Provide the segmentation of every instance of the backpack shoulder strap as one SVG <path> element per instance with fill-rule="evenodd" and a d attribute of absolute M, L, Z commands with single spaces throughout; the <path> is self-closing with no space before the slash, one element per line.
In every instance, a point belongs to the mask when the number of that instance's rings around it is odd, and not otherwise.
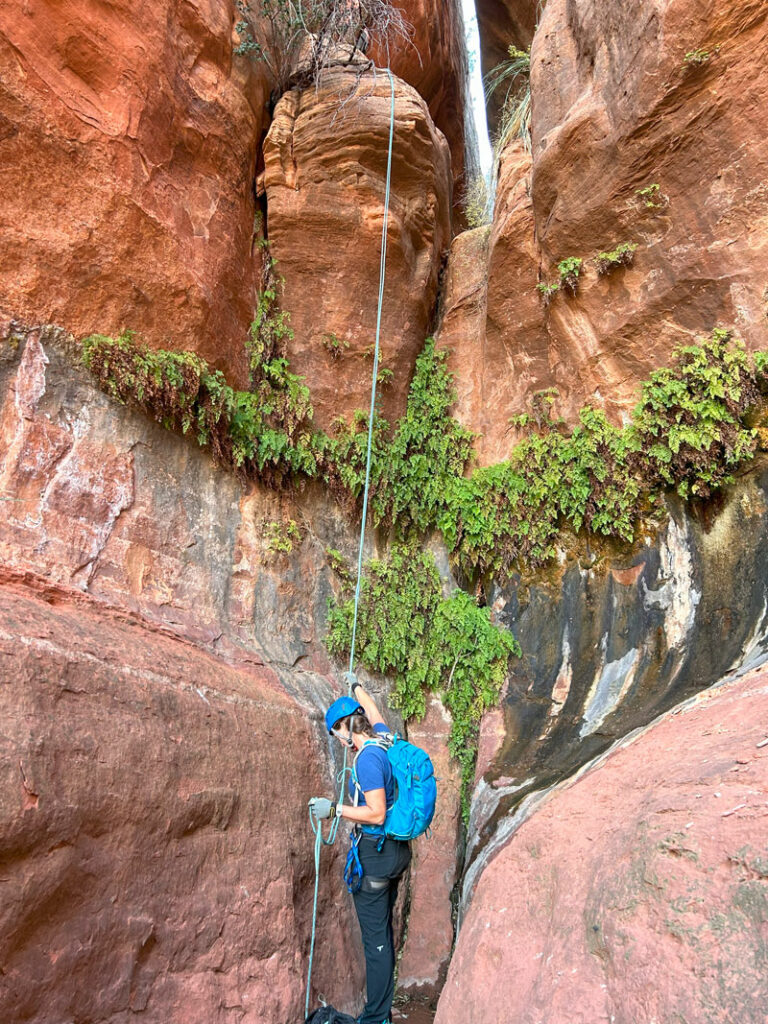
<path fill-rule="evenodd" d="M 381 734 L 376 738 L 369 739 L 357 752 L 354 757 L 351 769 L 351 776 L 355 789 L 355 799 L 354 804 L 357 805 L 358 795 L 361 790 L 357 775 L 356 766 L 359 758 L 365 749 L 371 746 L 375 746 L 386 751 L 392 744 L 397 736 L 387 732 L 386 734 Z"/>

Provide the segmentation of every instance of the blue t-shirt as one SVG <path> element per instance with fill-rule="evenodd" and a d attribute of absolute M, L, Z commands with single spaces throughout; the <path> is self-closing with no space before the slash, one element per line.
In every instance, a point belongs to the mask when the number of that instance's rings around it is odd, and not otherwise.
<path fill-rule="evenodd" d="M 357 800 L 358 806 L 366 806 L 365 791 L 384 788 L 387 808 L 391 807 L 394 801 L 395 789 L 392 768 L 386 750 L 372 742 L 362 748 L 357 758 L 354 770 L 360 789 Z M 384 827 L 376 825 L 363 825 L 362 830 L 368 833 L 381 834 Z M 387 734 L 390 729 L 383 723 L 379 723 L 372 728 L 379 734 Z M 356 786 L 351 776 L 349 786 L 349 797 L 354 801 Z"/>

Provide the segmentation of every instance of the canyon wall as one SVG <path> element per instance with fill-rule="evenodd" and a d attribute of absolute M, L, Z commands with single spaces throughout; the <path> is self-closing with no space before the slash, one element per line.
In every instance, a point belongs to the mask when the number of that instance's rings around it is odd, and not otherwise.
<path fill-rule="evenodd" d="M 252 315 L 259 269 L 252 257 L 253 204 L 252 183 L 259 142 L 266 123 L 267 81 L 249 64 L 232 57 L 233 11 L 227 3 L 178 2 L 101 5 L 84 0 L 64 8 L 49 0 L 31 0 L 21 5 L 5 4 L 0 11 L 0 70 L 4 164 L 0 282 L 3 311 L 35 323 L 54 322 L 76 333 L 136 331 L 152 345 L 193 349 L 233 375 L 245 379 L 244 334 Z"/>
<path fill-rule="evenodd" d="M 157 1021 L 300 1019 L 308 960 L 313 881 L 312 842 L 306 805 L 309 796 L 334 794 L 340 762 L 324 731 L 323 711 L 339 692 L 340 667 L 332 664 L 322 644 L 329 597 L 339 588 L 326 551 L 339 550 L 351 565 L 358 549 L 354 523 L 316 487 L 294 494 L 243 485 L 195 445 L 97 391 L 71 335 L 54 328 L 26 330 L 6 322 L 0 334 L 0 622 L 5 790 L 0 836 L 7 899 L 0 929 L 7 968 L 0 991 L 0 1005 L 10 1018 L 52 1022 L 97 1008 L 115 1022 L 131 1011 Z M 449 718 L 437 703 L 413 736 L 430 751 L 441 772 L 441 798 L 430 844 L 413 857 L 411 900 L 417 911 L 401 966 L 411 988 L 432 990 L 444 975 L 453 940 L 450 891 L 456 879 L 459 808 L 458 775 L 446 752 Z M 323 850 L 313 1000 L 324 994 L 351 1011 L 360 1008 L 362 958 L 356 921 L 341 878 L 347 838 L 344 828 L 335 847 Z M 362 674 L 378 702 L 386 708 L 389 684 Z M 272 542 L 291 525 L 297 534 L 287 553 Z M 389 710 L 391 727 L 403 729 L 400 717 Z"/>
<path fill-rule="evenodd" d="M 436 1019 L 549 1021 L 760 1020 L 765 997 L 757 935 L 765 928 L 765 776 L 757 709 L 764 700 L 764 677 L 731 684 L 687 718 L 668 712 L 699 688 L 766 660 L 765 479 L 762 464 L 724 497 L 692 516 L 673 501 L 668 525 L 644 527 L 633 551 L 595 543 L 561 548 L 559 567 L 492 588 L 487 600 L 520 639 L 524 657 L 513 665 L 500 707 L 484 718 L 462 884 L 457 943 Z M 768 339 L 764 291 L 765 161 L 758 86 L 760 58 L 767 44 L 765 10 L 755 3 L 657 3 L 630 19 L 617 5 L 549 2 L 541 13 L 531 52 L 532 146 L 512 139 L 500 155 L 493 223 L 453 239 L 439 336 L 458 378 L 457 416 L 480 433 L 478 458 L 487 465 L 505 457 L 517 436 L 508 423 L 540 388 L 558 387 L 555 412 L 572 423 L 585 401 L 622 420 L 639 397 L 637 382 L 668 361 L 672 349 L 720 326 L 732 326 L 751 348 L 764 348 Z M 585 261 L 575 296 L 559 289 L 546 305 L 536 285 L 558 281 L 557 262 L 573 255 Z M 592 259 L 624 242 L 637 245 L 633 264 L 600 276 Z M 511 43 L 526 45 L 525 7 L 507 3 Z M 625 746 L 623 739 L 666 711 L 665 724 Z M 696 983 L 669 974 L 668 963 L 695 965 Z"/>
<path fill-rule="evenodd" d="M 570 423 L 587 400 L 619 420 L 633 407 L 639 382 L 680 344 L 721 325 L 734 327 L 750 348 L 766 347 L 766 149 L 760 75 L 768 47 L 768 15 L 758 0 L 656 0 L 631 19 L 618 2 L 480 3 L 478 13 L 486 68 L 512 44 L 531 47 L 532 143 L 513 138 L 499 155 L 493 222 L 465 232 L 456 203 L 475 158 L 464 147 L 465 52 L 458 3 L 408 2 L 414 42 L 375 57 L 380 69 L 341 62 L 316 86 L 275 96 L 260 63 L 232 54 L 236 10 L 226 2 L 100 5 L 29 0 L 0 10 L 0 145 L 6 158 L 0 225 L 0 623 L 3 799 L 0 1009 L 8 1021 L 145 1020 L 165 1024 L 301 1020 L 309 949 L 313 870 L 306 798 L 333 792 L 338 765 L 322 725 L 322 710 L 341 687 L 324 645 L 328 598 L 339 591 L 328 548 L 355 564 L 357 517 L 315 480 L 273 490 L 225 471 L 194 443 L 100 393 L 80 362 L 82 334 L 133 330 L 150 346 L 197 352 L 241 387 L 248 381 L 246 337 L 271 258 L 280 303 L 291 319 L 283 353 L 309 386 L 318 427 L 367 406 L 383 218 L 392 66 L 395 107 L 387 287 L 384 294 L 382 411 L 391 421 L 403 411 L 414 360 L 434 327 L 457 378 L 456 415 L 476 432 L 479 463 L 502 460 L 516 437 L 509 422 L 540 388 L 558 387 L 557 411 Z M 765 548 L 768 478 L 763 454 L 720 498 L 690 506 L 670 497 L 629 546 L 561 535 L 553 566 L 480 582 L 495 621 L 521 641 L 498 707 L 484 718 L 468 828 L 462 831 L 457 767 L 447 755 L 448 715 L 436 697 L 410 735 L 432 752 L 441 782 L 433 839 L 415 844 L 400 986 L 435 1000 L 448 971 L 437 1019 L 565 1021 L 686 1019 L 756 1021 L 764 1000 L 759 964 L 765 908 L 765 676 L 734 677 L 768 656 Z M 361 1008 L 362 962 L 356 922 L 339 880 L 343 847 L 323 850 L 313 1002 L 324 996 L 353 1013 Z M 584 261 L 575 296 L 560 288 L 545 305 L 538 284 L 558 282 L 557 262 L 570 256 Z M 595 256 L 624 242 L 636 245 L 633 263 L 598 275 Z M 457 584 L 440 538 L 428 538 L 448 593 Z M 365 554 L 386 553 L 390 536 L 369 533 Z M 383 706 L 392 681 L 365 678 Z M 681 976 L 661 977 L 679 953 Z"/>
<path fill-rule="evenodd" d="M 556 411 L 572 423 L 585 402 L 602 407 L 617 421 L 638 401 L 637 382 L 668 360 L 672 350 L 719 325 L 734 327 L 752 349 L 768 345 L 766 310 L 766 150 L 760 70 L 768 54 L 768 24 L 764 5 L 753 0 L 729 0 L 725 3 L 663 0 L 643 6 L 642 16 L 629 18 L 621 4 L 550 0 L 542 10 L 531 50 L 532 146 L 530 161 L 515 138 L 500 155 L 496 207 L 486 259 L 487 279 L 470 310 L 446 308 L 447 337 L 464 400 L 458 408 L 462 419 L 483 434 L 479 456 L 487 463 L 504 456 L 509 449 L 508 418 L 525 410 L 533 392 L 552 386 L 560 391 Z M 574 257 L 584 261 L 575 296 L 561 287 L 546 304 L 536 285 L 559 282 L 557 262 Z M 633 264 L 600 275 L 594 257 L 625 243 L 636 245 Z M 507 4 L 512 43 L 524 46 L 531 5 Z M 476 318 L 484 343 L 479 367 L 472 327 L 464 334 L 455 321 Z M 479 399 L 475 382 L 482 379 L 485 399 Z M 461 261 L 461 239 L 454 257 Z"/>
<path fill-rule="evenodd" d="M 88 1013 L 116 1021 L 138 1012 L 155 1021 L 228 1021 L 266 1014 L 268 1020 L 300 1019 L 308 958 L 314 874 L 307 799 L 334 791 L 336 770 L 321 716 L 337 690 L 316 626 L 332 588 L 324 545 L 354 550 L 354 537 L 332 508 L 303 526 L 292 560 L 269 549 L 269 524 L 286 522 L 293 509 L 266 492 L 247 493 L 202 451 L 99 393 L 77 361 L 75 341 L 60 330 L 21 332 L 5 326 L 0 349 L 0 552 L 4 792 L 0 846 L 4 880 L 2 934 L 4 971 L 0 995 L 4 1020 L 59 1021 Z M 316 953 L 314 991 L 332 991 L 338 1003 L 355 1007 L 361 990 L 361 955 L 351 902 L 342 897 L 343 844 L 323 854 L 318 924 L 326 939 Z M 336 955 L 349 964 L 342 978 L 336 978 Z"/>
<path fill-rule="evenodd" d="M 0 136 L 5 168 L 0 226 L 4 243 L 0 263 L 1 312 L 34 323 L 55 323 L 77 334 L 134 331 L 151 346 L 195 351 L 242 385 L 248 380 L 245 341 L 262 283 L 259 181 L 264 165 L 263 140 L 271 121 L 270 84 L 262 63 L 233 53 L 237 10 L 226 0 L 198 4 L 168 0 L 150 6 L 137 0 L 113 8 L 85 0 L 64 11 L 49 0 L 31 0 L 0 9 Z M 419 295 L 415 316 L 405 315 L 405 370 L 412 368 L 415 337 L 420 343 L 429 324 L 442 248 L 448 245 L 451 187 L 446 132 L 456 174 L 463 174 L 465 53 L 458 3 L 419 3 L 406 8 L 413 35 L 390 52 L 401 102 L 393 208 L 404 212 L 402 262 L 408 269 L 399 287 Z M 378 230 L 375 211 L 383 194 L 382 141 L 389 106 L 383 103 L 379 120 L 369 117 L 386 85 L 382 73 L 370 97 L 365 79 L 354 97 L 347 94 L 346 116 L 334 119 L 336 91 L 329 87 L 319 128 L 329 152 L 349 147 L 338 195 L 312 191 L 320 167 L 311 130 L 301 186 L 294 177 L 287 187 L 310 206 L 339 214 L 335 232 L 329 220 L 315 238 L 308 228 L 300 237 L 313 242 L 306 273 L 316 257 L 320 280 L 332 265 L 342 274 L 362 258 L 366 273 L 356 285 L 368 298 L 355 313 L 361 329 L 372 335 L 370 309 L 375 309 Z M 336 307 L 332 317 L 323 309 L 308 323 L 298 314 L 297 358 L 326 331 L 347 332 Z M 355 218 L 354 201 L 344 195 L 372 160 L 374 174 L 368 214 Z M 415 178 L 434 163 L 435 191 L 420 210 L 410 211 Z M 405 194 L 398 195 L 398 167 L 406 171 Z M 390 343 L 393 362 L 400 356 L 397 336 Z M 282 250 L 288 261 L 307 253 Z M 295 89 L 288 104 L 300 102 Z M 303 292 L 296 282 L 291 298 Z"/>
<path fill-rule="evenodd" d="M 520 641 L 524 655 L 514 662 L 500 705 L 483 720 L 462 895 L 468 906 L 474 884 L 498 849 L 502 849 L 529 806 L 545 789 L 568 777 L 637 728 L 732 673 L 760 665 L 768 659 L 768 568 L 764 563 L 768 530 L 768 477 L 764 460 L 734 488 L 710 519 L 698 520 L 670 501 L 668 520 L 656 533 L 651 525 L 633 553 L 602 548 L 597 544 L 560 553 L 564 564 L 532 578 L 515 580 L 490 594 L 499 619 L 508 622 Z"/>
<path fill-rule="evenodd" d="M 3 797 L 0 801 L 0 855 L 2 879 L 0 1004 L 4 1021 L 126 1020 L 135 1015 L 156 1021 L 302 1020 L 312 912 L 313 865 L 306 807 L 307 794 L 328 792 L 333 782 L 318 751 L 323 741 L 318 715 L 287 694 L 275 670 L 258 664 L 234 666 L 161 628 L 73 591 L 3 570 L 0 621 Z M 338 1002 L 356 1006 L 362 982 L 360 950 L 351 904 L 339 894 L 342 844 L 322 858 L 318 923 L 324 939 L 315 953 L 315 989 L 333 992 Z M 348 966 L 339 976 L 337 956 Z"/>

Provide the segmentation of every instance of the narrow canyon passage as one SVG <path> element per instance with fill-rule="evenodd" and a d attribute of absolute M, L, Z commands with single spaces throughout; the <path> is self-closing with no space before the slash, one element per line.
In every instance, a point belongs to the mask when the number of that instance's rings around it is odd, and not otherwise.
<path fill-rule="evenodd" d="M 389 725 L 430 756 L 438 782 L 431 836 L 411 839 L 412 864 L 393 916 L 399 956 L 391 1024 L 652 1024 L 765 1024 L 768 909 L 768 192 L 763 69 L 768 59 L 768 8 L 755 0 L 657 0 L 631 13 L 617 0 L 480 0 L 386 0 L 281 2 L 29 0 L 0 10 L 0 145 L 4 158 L 0 264 L 0 1021 L 16 1024 L 295 1024 L 324 1000 L 355 1018 L 366 1011 L 366 965 L 357 917 L 343 881 L 350 821 L 320 856 L 317 908 L 309 799 L 338 800 L 342 754 L 324 715 L 347 690 L 349 658 Z"/>

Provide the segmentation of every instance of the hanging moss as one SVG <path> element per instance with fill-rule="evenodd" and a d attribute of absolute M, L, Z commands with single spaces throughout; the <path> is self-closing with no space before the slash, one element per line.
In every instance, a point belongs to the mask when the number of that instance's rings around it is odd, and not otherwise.
<path fill-rule="evenodd" d="M 406 717 L 424 712 L 426 691 L 438 692 L 454 718 L 450 749 L 460 761 L 465 785 L 472 775 L 479 717 L 497 698 L 510 654 L 519 652 L 512 636 L 492 625 L 488 612 L 462 591 L 443 600 L 433 559 L 417 547 L 426 533 L 439 530 L 455 564 L 466 577 L 541 565 L 554 556 L 559 532 L 569 529 L 632 542 L 639 512 L 672 488 L 683 497 L 704 498 L 733 479 L 733 472 L 754 455 L 758 437 L 749 417 L 762 402 L 768 353 L 751 356 L 729 332 L 716 329 L 709 338 L 677 350 L 669 367 L 655 371 L 641 387 L 641 398 L 628 425 L 613 426 L 602 411 L 584 407 L 572 431 L 551 415 L 555 392 L 538 395 L 532 414 L 518 417 L 515 425 L 527 433 L 504 462 L 469 473 L 473 436 L 450 415 L 456 395 L 444 352 L 430 338 L 417 362 L 405 413 L 394 429 L 376 413 L 372 449 L 371 513 L 374 524 L 391 528 L 398 542 L 386 560 L 368 563 L 363 588 L 359 656 L 369 669 L 395 675 L 394 701 Z M 221 462 L 274 486 L 289 480 L 320 478 L 347 503 L 357 504 L 364 487 L 368 416 L 362 412 L 337 424 L 333 436 L 314 430 L 308 391 L 302 379 L 290 373 L 285 355 L 278 349 L 288 322 L 271 320 L 269 306 L 250 332 L 251 391 L 237 391 L 195 354 L 148 350 L 127 333 L 115 339 L 95 334 L 84 341 L 83 359 L 108 395 L 141 408 L 168 428 L 190 433 Z M 348 648 L 351 604 L 347 600 L 330 608 L 328 645 L 338 654 Z"/>
<path fill-rule="evenodd" d="M 453 718 L 448 749 L 462 767 L 462 806 L 468 814 L 468 796 L 474 772 L 479 724 L 485 710 L 495 705 L 506 674 L 509 655 L 521 653 L 515 637 L 492 624 L 488 609 L 479 607 L 471 596 L 457 589 L 448 599 L 441 596 L 440 579 L 432 556 L 411 544 L 395 544 L 386 559 L 367 562 L 362 583 L 357 629 L 356 652 L 360 662 L 370 670 L 392 675 L 396 682 L 389 701 L 407 717 L 424 715 L 428 691 L 438 694 Z M 350 649 L 354 608 L 352 597 L 330 604 L 327 645 L 333 655 L 347 654 Z"/>
<path fill-rule="evenodd" d="M 582 408 L 577 426 L 570 432 L 548 412 L 554 395 L 532 414 L 516 418 L 516 426 L 528 432 L 504 462 L 465 474 L 471 460 L 473 435 L 449 414 L 456 395 L 445 355 L 430 338 L 417 362 L 405 413 L 392 433 L 388 423 L 376 413 L 372 450 L 371 507 L 374 524 L 392 527 L 401 539 L 439 529 L 455 560 L 465 572 L 508 572 L 516 561 L 536 567 L 552 557 L 558 532 L 566 528 L 632 541 L 638 508 L 672 487 L 684 497 L 704 497 L 733 479 L 733 472 L 754 454 L 757 433 L 748 423 L 749 410 L 760 403 L 765 356 L 749 356 L 740 340 L 718 329 L 707 339 L 676 351 L 670 367 L 655 371 L 641 387 L 641 399 L 628 425 L 614 427 L 600 409 Z M 84 360 L 106 391 L 117 399 L 139 406 L 167 427 L 190 432 L 220 460 L 271 484 L 289 478 L 320 477 L 339 495 L 358 500 L 364 485 L 368 416 L 358 411 L 350 423 L 340 420 L 333 436 L 313 429 L 310 395 L 302 379 L 289 372 L 287 359 L 265 348 L 251 352 L 253 391 L 237 391 L 195 354 L 147 350 L 126 333 L 115 339 L 94 334 L 84 341 Z"/>

